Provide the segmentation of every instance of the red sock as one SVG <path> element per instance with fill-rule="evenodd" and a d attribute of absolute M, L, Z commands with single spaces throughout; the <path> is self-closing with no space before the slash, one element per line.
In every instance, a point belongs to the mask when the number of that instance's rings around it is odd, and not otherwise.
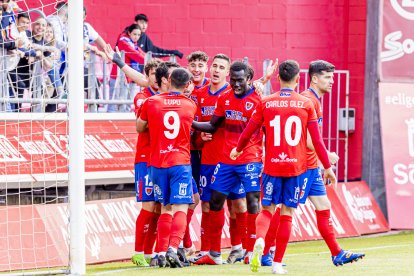
<path fill-rule="evenodd" d="M 201 225 L 200 231 L 201 239 L 201 251 L 209 251 L 210 249 L 210 238 L 208 234 L 209 234 L 209 227 L 210 223 L 209 212 L 202 212 Z"/>
<path fill-rule="evenodd" d="M 332 256 L 336 256 L 340 253 L 341 249 L 341 248 L 337 242 L 332 224 L 332 221 L 330 215 L 330 209 L 326 210 L 322 210 L 322 211 L 315 210 L 317 219 L 317 225 L 320 233 L 330 250 Z"/>
<path fill-rule="evenodd" d="M 157 225 L 160 214 L 154 212 L 149 226 L 148 232 L 145 238 L 144 245 L 144 254 L 151 254 L 153 253 L 154 245 L 155 242 L 157 237 Z"/>
<path fill-rule="evenodd" d="M 243 247 L 245 250 L 248 246 L 247 231 L 246 224 L 247 226 L 247 212 L 242 212 L 244 213 L 236 213 L 236 217 L 237 223 L 236 223 L 239 235 L 240 235 Z"/>
<path fill-rule="evenodd" d="M 265 240 L 265 246 L 263 254 L 264 255 L 268 254 L 272 246 L 275 246 L 275 242 L 278 226 L 279 228 L 280 214 L 280 208 L 277 208 L 270 222 L 269 228 L 266 235 Z"/>
<path fill-rule="evenodd" d="M 211 251 L 220 252 L 221 252 L 221 237 L 225 219 L 224 214 L 224 209 L 223 209 L 219 211 L 211 211 L 210 209 L 210 225 L 209 229 L 210 243 L 211 244 L 210 249 Z"/>
<path fill-rule="evenodd" d="M 248 252 L 252 252 L 253 250 L 256 239 L 256 219 L 258 215 L 259 214 L 248 214 L 247 217 L 247 232 L 248 242 L 248 246 L 246 249 Z"/>
<path fill-rule="evenodd" d="M 232 246 L 240 245 L 242 243 L 241 236 L 237 228 L 237 220 L 235 219 L 230 218 L 230 223 L 229 228 L 231 243 Z"/>
<path fill-rule="evenodd" d="M 177 249 L 184 237 L 187 225 L 187 215 L 185 212 L 179 211 L 174 214 L 172 222 L 170 240 L 169 245 L 172 247 Z"/>
<path fill-rule="evenodd" d="M 154 212 L 150 212 L 143 209 L 142 208 L 136 220 L 135 242 L 135 250 L 136 252 L 140 252 L 144 251 L 144 241 L 147 234 L 153 213 Z"/>
<path fill-rule="evenodd" d="M 158 249 L 158 253 L 162 252 L 166 252 L 168 248 L 170 237 L 172 221 L 172 217 L 169 213 L 165 213 L 160 215 L 157 226 L 158 230 L 157 241 Z"/>
<path fill-rule="evenodd" d="M 276 246 L 277 250 L 276 250 L 274 258 L 274 262 L 278 262 L 281 263 L 287 247 L 288 242 L 290 237 L 292 224 L 292 218 L 291 216 L 281 215 L 280 218 L 280 222 L 277 233 L 276 240 Z"/>
<path fill-rule="evenodd" d="M 187 225 L 185 233 L 183 240 L 183 244 L 185 248 L 189 248 L 192 246 L 192 242 L 190 232 L 190 227 L 191 221 L 194 211 L 195 210 L 189 209 L 188 208 L 187 215 Z"/>
<path fill-rule="evenodd" d="M 256 222 L 256 239 L 261 238 L 265 239 L 266 235 L 266 234 L 268 231 L 270 223 L 272 219 L 272 214 L 267 210 L 262 210 L 257 217 Z"/>

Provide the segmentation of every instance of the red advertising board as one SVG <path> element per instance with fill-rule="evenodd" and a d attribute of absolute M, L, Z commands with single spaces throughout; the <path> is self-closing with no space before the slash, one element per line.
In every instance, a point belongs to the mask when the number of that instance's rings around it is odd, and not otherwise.
<path fill-rule="evenodd" d="M 406 82 L 413 82 L 414 70 L 412 64 L 414 64 L 414 0 L 383 0 L 382 15 L 382 25 L 381 46 L 380 63 L 381 81 L 393 81 L 402 80 Z"/>
<path fill-rule="evenodd" d="M 414 229 L 414 220 L 411 210 L 414 200 L 414 84 L 390 83 L 380 83 L 379 90 L 380 114 L 382 137 L 384 169 L 385 175 L 388 216 L 390 228 L 403 229 Z"/>
<path fill-rule="evenodd" d="M 335 191 L 340 201 L 347 212 L 349 218 L 357 230 L 359 234 L 369 234 L 381 232 L 385 232 L 389 230 L 388 224 L 385 218 L 373 196 L 366 182 L 348 182 L 346 183 L 338 183 Z"/>
<path fill-rule="evenodd" d="M 3 185 L 16 183 L 23 188 L 26 182 L 29 186 L 46 181 L 53 182 L 66 181 L 68 169 L 68 141 L 67 120 L 22 120 L 16 121 L 0 120 L 0 128 L 5 130 L 0 137 L 0 181 Z M 137 135 L 135 131 L 134 120 L 86 120 L 85 125 L 85 168 L 87 181 L 101 177 L 99 184 L 125 183 L 122 179 L 128 179 L 133 183 L 133 167 Z"/>

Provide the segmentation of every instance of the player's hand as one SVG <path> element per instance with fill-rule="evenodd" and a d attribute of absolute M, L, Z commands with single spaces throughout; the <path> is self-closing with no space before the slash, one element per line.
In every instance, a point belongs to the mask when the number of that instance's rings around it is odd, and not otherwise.
<path fill-rule="evenodd" d="M 190 97 L 190 96 L 192 93 L 195 87 L 193 82 L 191 81 L 188 85 L 184 90 L 183 92 L 184 96 L 188 97 L 186 98 Z"/>
<path fill-rule="evenodd" d="M 324 177 L 324 184 L 327 185 L 334 185 L 334 187 L 336 187 L 337 181 L 335 174 L 331 166 L 329 169 L 325 169 L 324 172 L 323 179 Z"/>
<path fill-rule="evenodd" d="M 254 81 L 253 84 L 254 89 L 255 87 L 255 91 L 258 95 L 262 97 L 264 92 L 264 84 L 259 81 Z"/>
<path fill-rule="evenodd" d="M 201 139 L 205 142 L 210 141 L 213 139 L 213 135 L 211 133 L 201 132 L 200 135 Z"/>
<path fill-rule="evenodd" d="M 269 65 L 266 70 L 266 72 L 264 76 L 264 81 L 269 81 L 275 73 L 277 71 L 278 65 L 278 58 L 276 58 L 274 62 L 274 64 L 272 60 L 271 60 Z"/>
<path fill-rule="evenodd" d="M 110 44 L 108 44 L 103 48 L 105 49 L 103 49 L 107 57 L 112 61 L 115 53 L 112 48 Z"/>
<path fill-rule="evenodd" d="M 233 148 L 230 154 L 230 158 L 233 160 L 235 160 L 244 152 L 242 151 L 243 152 L 238 152 L 236 148 Z"/>
<path fill-rule="evenodd" d="M 334 152 L 328 152 L 328 157 L 331 165 L 333 165 L 337 163 L 339 159 L 339 156 Z"/>

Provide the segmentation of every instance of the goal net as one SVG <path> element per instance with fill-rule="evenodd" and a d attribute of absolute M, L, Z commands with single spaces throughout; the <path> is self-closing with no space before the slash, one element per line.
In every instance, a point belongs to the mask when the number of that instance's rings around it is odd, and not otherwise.
<path fill-rule="evenodd" d="M 83 64 L 82 45 L 75 47 L 70 37 L 74 29 L 70 24 L 75 10 L 77 11 L 78 29 L 78 41 L 82 41 L 82 1 L 69 0 L 69 21 L 59 13 L 68 7 L 55 0 L 37 1 L 31 0 L 3 1 L 1 9 L 0 72 L 0 271 L 27 274 L 62 273 L 72 271 L 74 258 L 71 254 L 73 247 L 69 221 L 78 223 L 80 238 L 76 237 L 77 250 L 81 252 L 85 250 L 82 244 L 84 237 L 82 216 L 76 218 L 76 212 L 83 212 L 84 188 L 79 189 L 80 202 L 76 203 L 76 210 L 71 207 L 71 190 L 78 189 L 77 185 L 68 189 L 73 180 L 83 188 L 83 172 L 73 176 L 84 165 L 83 160 L 74 165 L 71 159 L 75 146 L 83 153 L 83 115 L 79 115 L 81 122 L 80 133 L 70 127 L 74 119 L 67 115 L 83 109 L 83 101 L 78 104 L 72 104 L 69 94 L 83 100 L 83 89 L 79 93 L 82 98 L 74 92 L 68 93 L 74 85 L 68 77 L 83 80 L 83 70 L 77 74 L 68 73 L 70 67 L 76 68 L 77 64 L 71 64 L 73 57 L 78 58 L 78 64 Z M 75 261 L 80 265 L 77 272 L 84 273 L 84 255 L 78 253 Z M 77 134 L 78 142 L 72 138 L 69 129 Z M 75 55 L 68 45 L 78 49 Z M 71 53 L 72 59 L 67 59 Z M 60 203 L 70 203 L 65 206 Z"/>

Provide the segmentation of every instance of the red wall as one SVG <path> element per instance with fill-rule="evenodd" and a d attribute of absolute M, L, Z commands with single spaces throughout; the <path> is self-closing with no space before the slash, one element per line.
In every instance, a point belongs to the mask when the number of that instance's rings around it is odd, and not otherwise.
<path fill-rule="evenodd" d="M 356 131 L 350 137 L 349 149 L 350 153 L 349 179 L 361 178 L 362 146 L 362 131 L 365 43 L 366 1 L 360 0 L 195 0 L 141 0 L 137 1 L 125 0 L 110 1 L 98 0 L 85 0 L 85 4 L 88 9 L 87 21 L 91 23 L 105 40 L 113 44 L 117 35 L 124 27 L 133 22 L 136 13 L 145 13 L 150 18 L 148 33 L 155 44 L 167 48 L 176 48 L 187 54 L 195 50 L 204 50 L 210 55 L 222 52 L 229 55 L 233 59 L 249 57 L 249 61 L 257 70 L 257 76 L 262 74 L 261 64 L 263 59 L 278 57 L 280 61 L 288 58 L 298 60 L 302 68 L 306 68 L 310 60 L 325 59 L 335 64 L 337 69 L 350 70 L 351 81 L 350 86 L 350 106 L 356 108 Z M 35 5 L 40 1 L 28 0 Z"/>

